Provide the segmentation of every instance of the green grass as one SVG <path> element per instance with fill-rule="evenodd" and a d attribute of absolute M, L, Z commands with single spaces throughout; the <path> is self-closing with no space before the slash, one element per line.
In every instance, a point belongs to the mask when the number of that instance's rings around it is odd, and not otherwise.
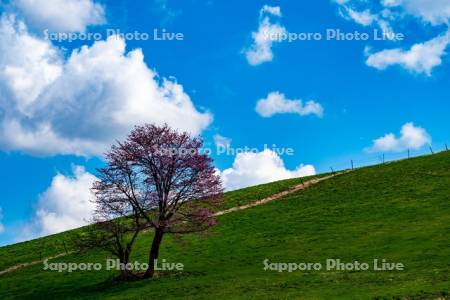
<path fill-rule="evenodd" d="M 221 216 L 218 225 L 205 234 L 186 235 L 180 240 L 171 236 L 164 240 L 160 256 L 172 262 L 182 262 L 186 268 L 181 272 L 163 273 L 158 279 L 128 283 L 113 282 L 114 272 L 101 271 L 60 273 L 42 270 L 42 265 L 31 266 L 0 277 L 0 299 L 221 299 L 435 299 L 441 296 L 448 297 L 450 285 L 450 152 L 424 157 L 362 169 L 324 181 L 307 189 L 268 204 Z M 324 262 L 329 258 L 338 258 L 345 262 L 357 261 L 370 262 L 376 258 L 405 264 L 405 271 L 309 271 L 285 272 L 263 271 L 263 262 L 266 258 L 273 262 Z M 288 188 L 299 181 L 291 180 L 241 190 L 226 195 L 230 206 L 241 205 Z M 0 248 L 0 262 L 1 266 L 14 265 L 10 261 L 34 260 L 40 240 Z M 53 260 L 76 262 L 104 262 L 107 254 L 100 252 L 92 252 L 81 256 L 73 255 Z M 134 259 L 145 261 L 150 233 L 139 238 Z M 71 232 L 46 238 L 47 243 L 56 242 Z"/>
<path fill-rule="evenodd" d="M 42 258 L 49 257 L 65 252 L 64 244 L 66 244 L 66 249 L 78 230 L 74 230 L 72 231 L 65 232 L 58 234 L 45 237 L 31 241 L 16 244 L 0 248 L 0 270 L 23 263 L 39 260 Z M 68 251 L 70 251 L 69 247 Z"/>
<path fill-rule="evenodd" d="M 70 251 L 70 244 L 73 239 L 83 228 L 62 233 L 8 246 L 0 247 L 0 270 L 23 263 L 41 260 L 41 258 L 50 257 L 66 251 Z M 230 192 L 224 193 L 224 200 L 211 207 L 215 211 L 219 211 L 228 209 L 237 206 L 244 205 L 280 192 L 290 188 L 312 178 L 324 176 L 329 174 L 320 174 L 322 175 L 311 176 L 278 181 L 267 184 L 263 184 L 234 191 Z"/>

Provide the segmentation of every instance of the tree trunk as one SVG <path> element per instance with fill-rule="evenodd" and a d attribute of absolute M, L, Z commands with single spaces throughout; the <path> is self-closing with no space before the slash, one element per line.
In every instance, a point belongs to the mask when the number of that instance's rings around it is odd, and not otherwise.
<path fill-rule="evenodd" d="M 155 272 L 155 262 L 158 258 L 160 246 L 164 234 L 164 230 L 161 228 L 155 228 L 155 233 L 149 255 L 149 259 L 148 263 L 149 267 L 148 268 L 144 274 L 143 278 L 151 278 L 154 276 Z"/>
<path fill-rule="evenodd" d="M 122 253 L 122 255 L 119 260 L 120 262 L 124 267 L 124 268 L 120 270 L 120 274 L 118 278 L 119 280 L 124 281 L 128 281 L 135 280 L 136 278 L 135 274 L 133 274 L 133 271 L 127 270 L 126 267 L 129 262 L 129 256 L 130 254 L 128 250 L 121 251 Z"/>

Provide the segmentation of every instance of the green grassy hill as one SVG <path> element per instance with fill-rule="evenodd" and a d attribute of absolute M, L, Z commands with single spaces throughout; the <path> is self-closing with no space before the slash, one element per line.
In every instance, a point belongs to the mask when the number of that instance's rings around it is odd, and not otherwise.
<path fill-rule="evenodd" d="M 184 263 L 184 271 L 163 273 L 157 279 L 137 282 L 119 283 L 112 280 L 115 273 L 106 271 L 79 271 L 71 273 L 44 271 L 42 263 L 0 276 L 0 299 L 256 299 L 428 299 L 449 298 L 450 284 L 450 151 L 440 154 L 360 169 L 327 180 L 274 202 L 221 216 L 218 225 L 205 234 L 184 235 L 181 239 L 170 236 L 163 242 L 160 259 Z M 405 266 L 403 271 L 344 271 L 331 270 L 282 272 L 264 270 L 264 259 L 273 262 L 321 262 L 324 266 L 327 259 L 340 259 L 343 263 L 356 261 L 371 263 L 375 258 L 400 263 Z M 71 239 L 76 230 L 37 240 L 0 248 L 0 270 L 16 264 L 38 260 L 41 255 L 45 257 L 64 252 L 62 241 Z M 226 208 L 244 204 L 273 194 L 299 183 L 299 178 L 245 189 L 226 194 L 227 201 Z M 56 259 L 51 262 L 105 262 L 107 254 L 99 251 L 81 255 L 73 254 Z M 151 237 L 148 232 L 138 241 L 135 259 L 145 262 L 147 246 Z"/>

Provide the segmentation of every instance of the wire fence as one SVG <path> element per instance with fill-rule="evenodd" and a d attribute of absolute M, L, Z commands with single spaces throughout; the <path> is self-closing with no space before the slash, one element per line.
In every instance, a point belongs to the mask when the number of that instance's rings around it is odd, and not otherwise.
<path fill-rule="evenodd" d="M 383 153 L 369 153 L 363 157 L 353 158 L 346 161 L 342 161 L 338 163 L 331 163 L 329 167 L 329 171 L 334 172 L 338 171 L 351 170 L 363 167 L 372 166 L 394 162 L 412 158 L 424 156 L 431 155 L 442 152 L 449 151 L 448 144 L 444 144 L 439 147 L 437 146 L 429 146 L 425 148 L 418 150 L 406 149 L 406 150 L 394 153 L 389 152 Z"/>
<path fill-rule="evenodd" d="M 366 156 L 348 160 L 337 163 L 330 164 L 329 169 L 332 173 L 339 171 L 350 170 L 364 167 L 390 163 L 407 159 L 435 154 L 441 152 L 448 151 L 449 149 L 447 144 L 439 146 L 429 146 L 428 149 L 416 150 L 410 150 L 408 149 L 404 151 L 395 153 L 385 153 L 367 154 Z M 72 246 L 73 236 L 69 237 L 64 235 L 63 236 L 59 236 L 55 239 L 51 237 L 46 237 L 51 241 L 39 242 L 42 250 L 34 251 L 35 259 L 43 260 L 45 257 L 49 257 L 56 254 L 69 254 L 73 251 Z"/>

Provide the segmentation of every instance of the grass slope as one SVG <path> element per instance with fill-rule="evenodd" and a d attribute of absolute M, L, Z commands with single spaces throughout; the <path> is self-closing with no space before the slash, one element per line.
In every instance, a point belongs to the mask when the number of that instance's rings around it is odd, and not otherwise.
<path fill-rule="evenodd" d="M 111 280 L 115 273 L 104 271 L 61 273 L 42 270 L 42 265 L 31 266 L 0 277 L 0 299 L 173 299 L 398 299 L 429 299 L 447 296 L 450 289 L 450 152 L 357 170 L 325 181 L 275 202 L 222 216 L 218 225 L 205 235 L 191 234 L 179 240 L 169 236 L 162 245 L 161 256 L 171 262 L 182 262 L 186 268 L 183 272 L 163 274 L 155 280 L 129 283 L 117 283 Z M 376 258 L 405 264 L 405 271 L 302 271 L 281 273 L 263 270 L 263 262 L 266 258 L 273 262 L 323 262 L 329 258 L 338 258 L 345 262 L 357 261 L 370 262 Z M 65 238 L 73 233 L 69 232 L 43 239 L 0 248 L 0 266 L 10 266 L 19 262 L 35 260 L 41 241 L 57 246 L 61 237 Z M 245 189 L 227 194 L 231 206 L 264 197 L 298 183 L 298 179 Z M 93 252 L 81 256 L 73 255 L 53 260 L 63 262 L 105 262 L 105 253 Z M 146 234 L 138 242 L 135 259 L 145 261 L 147 246 L 152 236 Z M 62 251 L 52 249 L 56 254 Z"/>

